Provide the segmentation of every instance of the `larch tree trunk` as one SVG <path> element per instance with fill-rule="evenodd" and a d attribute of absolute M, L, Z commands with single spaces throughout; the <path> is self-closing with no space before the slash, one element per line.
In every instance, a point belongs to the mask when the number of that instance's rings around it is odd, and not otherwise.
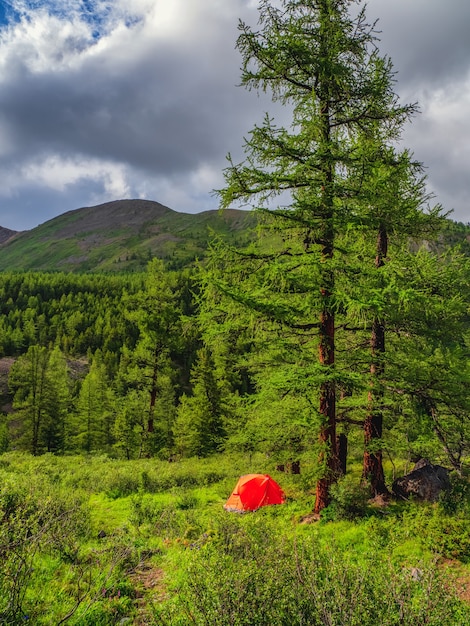
<path fill-rule="evenodd" d="M 383 454 L 379 444 L 383 431 L 383 400 L 384 396 L 382 379 L 384 371 L 385 339 L 385 323 L 377 314 L 373 320 L 370 344 L 371 348 L 370 385 L 368 396 L 369 409 L 364 424 L 364 445 L 363 468 L 363 479 L 369 484 L 372 497 L 389 494 L 385 481 L 383 466 Z M 381 224 L 379 228 L 377 240 L 377 250 L 375 265 L 377 269 L 384 266 L 388 248 L 388 235 L 385 225 Z"/>

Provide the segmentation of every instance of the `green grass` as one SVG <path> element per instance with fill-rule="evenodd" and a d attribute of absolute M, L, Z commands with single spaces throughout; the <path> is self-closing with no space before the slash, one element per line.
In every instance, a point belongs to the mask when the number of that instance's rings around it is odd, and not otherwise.
<path fill-rule="evenodd" d="M 323 624 L 321 614 L 335 626 L 408 625 L 470 626 L 470 606 L 458 602 L 451 589 L 454 572 L 462 580 L 470 581 L 470 506 L 464 501 L 446 505 L 406 503 L 379 510 L 367 505 L 353 518 L 302 524 L 302 518 L 313 509 L 313 498 L 303 476 L 274 473 L 266 456 L 223 455 L 205 460 L 190 459 L 174 463 L 148 459 L 126 462 L 103 457 L 32 457 L 26 454 L 6 453 L 0 457 L 0 549 L 4 552 L 0 570 L 0 622 L 6 624 L 29 623 L 55 624 L 70 614 L 65 623 L 76 625 L 135 623 L 143 613 L 148 624 L 264 624 L 268 625 Z M 280 481 L 288 496 L 286 504 L 243 515 L 226 513 L 222 507 L 240 473 L 269 472 Z M 399 602 L 403 605 L 404 622 L 393 621 Z M 235 607 L 240 593 L 244 598 L 243 610 Z M 419 571 L 423 582 L 411 578 L 412 571 Z"/>

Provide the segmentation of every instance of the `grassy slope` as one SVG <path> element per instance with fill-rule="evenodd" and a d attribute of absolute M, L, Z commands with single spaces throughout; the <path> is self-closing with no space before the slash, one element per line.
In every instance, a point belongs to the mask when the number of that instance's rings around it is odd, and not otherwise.
<path fill-rule="evenodd" d="M 228 210 L 223 213 L 212 211 L 195 214 L 178 213 L 155 202 L 136 200 L 111 202 L 97 207 L 89 207 L 68 212 L 41 225 L 32 230 L 20 234 L 0 247 L 0 270 L 125 271 L 142 270 L 151 256 L 157 256 L 165 259 L 175 267 L 181 267 L 204 255 L 213 232 L 227 239 L 232 243 L 243 243 L 251 238 L 249 231 L 255 222 L 253 214 L 245 211 Z"/>
<path fill-rule="evenodd" d="M 81 272 L 86 271 L 141 271 L 151 256 L 157 256 L 166 260 L 171 268 L 179 268 L 191 263 L 197 258 L 203 257 L 214 234 L 223 237 L 231 244 L 242 246 L 252 240 L 256 217 L 252 212 L 239 210 L 209 211 L 197 214 L 178 213 L 156 202 L 141 200 L 120 200 L 93 207 L 87 207 L 67 212 L 31 230 L 19 234 L 0 245 L 0 270 L 60 270 Z M 434 248 L 439 251 L 460 245 L 464 253 L 470 254 L 470 226 L 449 221 Z"/>

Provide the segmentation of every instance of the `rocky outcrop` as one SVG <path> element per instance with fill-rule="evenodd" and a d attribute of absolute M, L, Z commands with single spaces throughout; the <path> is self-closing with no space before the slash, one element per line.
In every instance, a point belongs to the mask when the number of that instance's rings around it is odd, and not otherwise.
<path fill-rule="evenodd" d="M 18 234 L 17 231 L 11 230 L 7 228 L 0 226 L 0 245 L 6 242 L 17 234 Z"/>
<path fill-rule="evenodd" d="M 433 502 L 438 500 L 441 492 L 446 489 L 450 488 L 449 470 L 439 465 L 434 465 L 425 459 L 420 459 L 409 474 L 395 480 L 392 486 L 392 490 L 395 496 L 402 499 L 406 499 L 412 496 L 420 500 L 424 500 Z"/>

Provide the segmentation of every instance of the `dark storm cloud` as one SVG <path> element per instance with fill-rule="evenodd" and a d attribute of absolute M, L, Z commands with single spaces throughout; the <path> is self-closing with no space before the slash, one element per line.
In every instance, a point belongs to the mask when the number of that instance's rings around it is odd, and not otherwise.
<path fill-rule="evenodd" d="M 213 207 L 214 201 L 210 196 L 211 186 L 206 189 L 206 200 L 202 201 L 200 188 L 193 181 L 202 168 L 209 184 L 219 175 L 227 151 L 241 145 L 243 132 L 256 119 L 259 102 L 234 86 L 238 77 L 239 58 L 234 48 L 238 15 L 250 13 L 244 0 L 233 1 L 229 9 L 218 0 L 194 1 L 185 16 L 181 10 L 186 2 L 174 0 L 170 7 L 161 2 L 159 11 L 153 2 L 135 0 L 129 3 L 142 18 L 121 23 L 97 42 L 82 21 L 75 21 L 70 31 L 56 35 L 52 28 L 68 28 L 62 17 L 50 26 L 51 16 L 32 12 L 23 32 L 18 28 L 3 38 L 4 71 L 0 80 L 0 131 L 3 147 L 0 151 L 0 172 L 9 178 L 10 184 L 2 190 L 0 224 L 15 227 L 4 222 L 10 207 L 21 204 L 23 212 L 28 211 L 31 186 L 48 186 L 49 195 L 55 198 L 62 193 L 65 199 L 76 198 L 76 205 L 108 199 L 110 193 L 127 193 L 132 196 L 149 195 L 180 210 L 199 210 Z M 51 157 L 61 158 L 66 165 L 55 183 L 45 170 Z M 175 203 L 168 192 L 172 185 L 187 186 L 187 194 L 175 193 Z M 100 176 L 109 178 L 102 185 L 103 195 L 95 193 Z M 86 185 L 77 185 L 77 179 L 89 181 L 90 194 L 82 195 Z M 94 162 L 103 160 L 104 167 L 97 173 Z M 83 161 L 90 159 L 90 172 L 84 172 Z M 159 32 L 159 15 L 167 20 Z M 213 169 L 213 177 L 207 175 L 207 166 Z M 33 225 L 40 220 L 35 214 L 31 219 Z"/>
<path fill-rule="evenodd" d="M 240 156 L 244 136 L 272 105 L 268 99 L 238 88 L 240 59 L 235 47 L 238 17 L 257 24 L 256 2 L 247 0 L 115 0 L 112 4 L 103 0 L 55 0 L 47 1 L 9 0 L 22 18 L 0 32 L 0 175 L 5 182 L 0 189 L 0 225 L 19 229 L 33 226 L 65 210 L 122 197 L 148 197 L 181 211 L 197 211 L 217 207 L 210 190 L 221 185 L 226 152 Z M 403 102 L 418 101 L 422 112 L 405 134 L 405 143 L 428 168 L 429 183 L 440 201 L 456 209 L 457 219 L 470 219 L 467 197 L 470 187 L 463 174 L 470 164 L 466 138 L 470 135 L 468 116 L 470 40 L 466 32 L 470 19 L 470 3 L 454 0 L 445 4 L 437 0 L 369 0 L 367 12 L 370 22 L 379 17 L 380 52 L 390 54 L 397 72 L 397 87 Z"/>
<path fill-rule="evenodd" d="M 144 50 L 130 51 L 130 58 L 116 60 L 110 55 L 104 54 L 102 59 L 91 58 L 65 72 L 52 70 L 34 73 L 19 65 L 0 95 L 0 116 L 7 121 L 17 155 L 46 150 L 62 152 L 72 150 L 82 154 L 129 163 L 133 166 L 162 174 L 189 170 L 202 160 L 219 158 L 225 154 L 227 148 L 223 147 L 228 131 L 239 135 L 244 121 L 243 110 L 251 117 L 256 106 L 255 100 L 251 106 L 242 92 L 234 87 L 238 60 L 233 49 L 236 23 L 233 19 L 229 46 L 222 41 L 222 34 L 212 32 L 203 46 L 200 34 L 188 40 L 150 41 Z M 134 37 L 140 37 L 138 27 Z"/>
<path fill-rule="evenodd" d="M 112 159 L 162 174 L 186 170 L 197 165 L 200 159 L 220 158 L 224 153 L 223 144 L 227 131 L 240 132 L 243 116 L 239 114 L 244 94 L 236 90 L 227 98 L 232 85 L 224 85 L 199 71 L 196 58 L 191 64 L 171 53 L 172 65 L 162 62 L 142 64 L 131 72 L 111 77 L 104 75 L 93 67 L 70 73 L 66 77 L 53 75 L 33 76 L 14 84 L 0 95 L 0 115 L 8 122 L 9 131 L 14 140 L 14 149 L 19 156 L 45 150 L 63 151 L 72 150 L 92 156 Z M 158 55 L 163 59 L 168 57 L 165 50 L 159 50 Z"/>
<path fill-rule="evenodd" d="M 371 19 L 379 17 L 378 25 L 381 51 L 390 55 L 398 74 L 398 80 L 407 90 L 428 89 L 461 80 L 464 75 L 468 73 L 470 66 L 470 38 L 468 34 L 470 23 L 470 3 L 466 0 L 451 0 L 444 2 L 437 0 L 368 0 L 368 13 Z"/>

